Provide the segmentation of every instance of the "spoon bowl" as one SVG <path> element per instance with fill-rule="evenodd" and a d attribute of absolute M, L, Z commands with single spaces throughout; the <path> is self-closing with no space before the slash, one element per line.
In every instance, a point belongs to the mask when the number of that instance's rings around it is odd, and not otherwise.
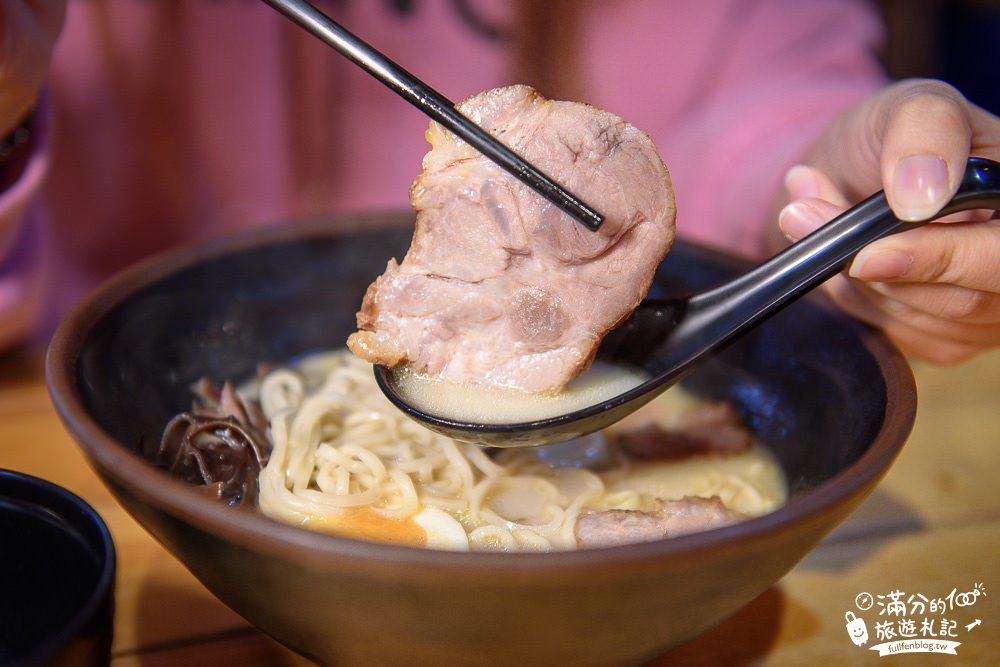
<path fill-rule="evenodd" d="M 399 375 L 391 368 L 375 366 L 376 382 L 390 401 L 407 415 L 431 429 L 456 440 L 494 447 L 521 447 L 559 443 L 603 429 L 630 414 L 682 379 L 693 367 L 776 312 L 844 269 L 861 249 L 878 239 L 917 227 L 930 221 L 904 222 L 894 216 L 883 192 L 879 192 L 839 215 L 819 229 L 743 275 L 708 290 L 691 295 L 644 300 L 627 321 L 606 336 L 596 356 L 599 360 L 641 371 L 649 379 L 633 389 L 583 409 L 545 419 L 509 424 L 483 424 L 440 417 L 426 412 L 407 402 L 399 391 Z M 965 210 L 1000 208 L 1000 164 L 984 158 L 970 158 L 957 193 L 937 217 Z"/>

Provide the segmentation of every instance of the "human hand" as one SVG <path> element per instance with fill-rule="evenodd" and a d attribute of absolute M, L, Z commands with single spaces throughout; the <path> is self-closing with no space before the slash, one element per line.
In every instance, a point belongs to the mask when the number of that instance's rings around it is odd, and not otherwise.
<path fill-rule="evenodd" d="M 907 221 L 932 218 L 955 193 L 970 155 L 1000 159 L 1000 119 L 967 102 L 956 90 L 938 81 L 913 80 L 891 86 L 839 118 L 811 153 L 808 166 L 796 166 L 786 175 L 786 186 L 793 201 L 779 215 L 779 226 L 788 239 L 797 240 L 863 197 L 883 188 L 896 216 Z M 996 211 L 965 212 L 873 243 L 856 256 L 847 275 L 839 275 L 824 286 L 835 302 L 849 313 L 882 328 L 906 354 L 944 364 L 959 363 L 980 352 L 1000 346 L 1000 271 L 996 271 L 1000 250 L 1000 224 Z"/>
<path fill-rule="evenodd" d="M 27 113 L 34 104 L 47 72 L 53 46 L 62 26 L 66 5 L 65 0 L 0 0 L 0 137 L 6 136 Z"/>

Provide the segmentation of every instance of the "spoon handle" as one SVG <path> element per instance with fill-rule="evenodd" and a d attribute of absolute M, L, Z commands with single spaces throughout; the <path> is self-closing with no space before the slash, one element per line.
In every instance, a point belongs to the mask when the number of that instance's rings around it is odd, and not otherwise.
<path fill-rule="evenodd" d="M 815 287 L 843 270 L 860 250 L 872 242 L 890 235 L 920 226 L 930 221 L 909 222 L 900 220 L 893 215 L 884 193 L 880 191 L 843 213 L 812 233 L 747 273 L 718 287 L 691 297 L 685 318 L 671 335 L 671 345 L 717 346 L 773 313 L 803 293 Z M 957 193 L 936 217 L 964 210 L 1000 208 L 1000 163 L 983 158 L 970 158 Z"/>

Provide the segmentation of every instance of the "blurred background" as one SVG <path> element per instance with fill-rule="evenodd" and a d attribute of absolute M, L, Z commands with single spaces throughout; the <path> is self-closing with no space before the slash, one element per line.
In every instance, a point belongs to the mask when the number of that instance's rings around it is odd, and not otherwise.
<path fill-rule="evenodd" d="M 887 71 L 892 78 L 931 77 L 943 79 L 960 89 L 971 101 L 995 113 L 1000 112 L 1000 5 L 997 0 L 879 0 L 878 4 L 885 19 L 886 39 L 883 61 Z"/>

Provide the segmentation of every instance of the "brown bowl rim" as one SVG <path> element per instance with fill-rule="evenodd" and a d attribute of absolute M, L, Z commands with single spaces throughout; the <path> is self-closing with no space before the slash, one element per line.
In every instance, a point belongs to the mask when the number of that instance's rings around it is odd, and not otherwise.
<path fill-rule="evenodd" d="M 870 447 L 847 468 L 769 514 L 716 530 L 651 542 L 599 549 L 544 553 L 459 553 L 367 542 L 315 532 L 274 521 L 256 513 L 239 511 L 214 502 L 187 484 L 150 465 L 148 461 L 102 430 L 86 411 L 80 399 L 75 373 L 80 351 L 92 326 L 127 296 L 171 274 L 203 261 L 268 245 L 356 231 L 396 227 L 413 215 L 376 213 L 305 220 L 272 227 L 245 230 L 157 254 L 109 278 L 78 303 L 53 334 L 46 357 L 46 378 L 51 399 L 60 417 L 99 475 L 122 487 L 141 500 L 208 533 L 221 536 L 253 550 L 311 564 L 356 560 L 369 565 L 458 572 L 467 570 L 526 575 L 537 573 L 548 575 L 569 570 L 605 568 L 628 563 L 633 574 L 639 566 L 669 559 L 697 560 L 723 545 L 758 542 L 791 524 L 812 521 L 843 506 L 852 507 L 884 475 L 906 441 L 915 420 L 916 389 L 912 371 L 900 352 L 878 331 L 861 325 L 858 330 L 862 344 L 874 357 L 887 383 L 886 416 Z"/>

